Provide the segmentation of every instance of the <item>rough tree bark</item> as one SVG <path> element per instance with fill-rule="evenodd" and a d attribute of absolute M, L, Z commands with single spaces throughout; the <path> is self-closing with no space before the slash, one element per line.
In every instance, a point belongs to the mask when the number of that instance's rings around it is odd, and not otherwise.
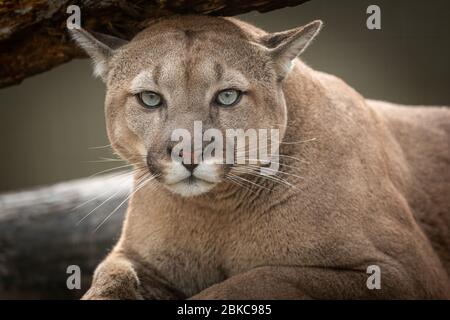
<path fill-rule="evenodd" d="M 118 36 L 129 39 L 139 31 L 143 29 L 148 22 L 157 18 L 175 14 L 198 13 L 216 15 L 233 15 L 240 14 L 254 10 L 264 12 L 288 6 L 298 5 L 309 0 L 163 0 L 105 0 L 101 1 L 85 0 L 60 0 L 56 1 L 44 0 L 0 0 L 0 88 L 19 83 L 26 77 L 48 70 L 71 59 L 85 57 L 84 53 L 71 42 L 66 29 L 66 21 L 69 15 L 65 12 L 70 4 L 77 4 L 81 10 L 81 20 L 82 26 L 88 29 Z"/>
<path fill-rule="evenodd" d="M 27 191 L 0 195 L 0 299 L 54 299 L 79 298 L 88 288 L 94 268 L 105 256 L 117 239 L 127 204 L 125 200 L 131 188 L 131 178 L 120 176 L 103 176 L 93 179 L 83 179 Z M 69 290 L 66 284 L 68 274 L 66 273 L 68 265 L 78 265 L 81 270 L 81 290 Z M 97 231 L 96 227 L 121 204 L 120 208 L 112 214 Z"/>

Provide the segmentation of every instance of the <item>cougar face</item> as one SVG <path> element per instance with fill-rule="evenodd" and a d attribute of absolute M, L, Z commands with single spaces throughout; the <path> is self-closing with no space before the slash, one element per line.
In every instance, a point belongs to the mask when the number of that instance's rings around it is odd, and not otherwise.
<path fill-rule="evenodd" d="M 264 129 L 277 128 L 283 138 L 286 119 L 286 108 L 281 86 L 281 81 L 288 69 L 291 62 L 313 37 L 320 27 L 320 22 L 314 23 L 313 28 L 302 28 L 303 32 L 291 40 L 292 34 L 276 34 L 271 38 L 264 34 L 259 38 L 251 37 L 226 19 L 195 16 L 175 19 L 168 19 L 152 24 L 129 42 L 117 48 L 104 42 L 105 38 L 95 37 L 81 29 L 74 32 L 75 37 L 94 60 L 97 74 L 107 83 L 106 112 L 108 134 L 113 146 L 122 157 L 141 166 L 145 165 L 161 184 L 170 190 L 183 196 L 194 196 L 208 191 L 221 182 L 232 164 L 225 164 L 217 159 L 203 156 L 208 140 L 197 136 L 211 129 L 220 131 L 225 140 L 227 129 Z M 189 149 L 178 150 L 174 148 L 178 142 L 177 132 L 189 133 L 192 140 Z M 200 130 L 194 131 L 194 123 L 202 125 Z M 303 45 L 296 49 L 294 45 L 301 39 Z M 226 153 L 227 144 L 224 140 L 223 147 Z M 201 142 L 192 145 L 194 138 Z M 235 149 L 231 152 L 242 152 Z"/>

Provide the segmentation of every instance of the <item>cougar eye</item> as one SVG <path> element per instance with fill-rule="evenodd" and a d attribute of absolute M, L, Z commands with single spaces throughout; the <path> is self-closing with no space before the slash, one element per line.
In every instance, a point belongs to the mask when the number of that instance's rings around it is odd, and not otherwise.
<path fill-rule="evenodd" d="M 137 94 L 137 97 L 140 103 L 146 108 L 155 108 L 159 107 L 162 103 L 162 97 L 158 94 L 154 92 L 150 91 L 144 91 Z"/>
<path fill-rule="evenodd" d="M 241 92 L 237 90 L 233 89 L 225 89 L 227 90 L 220 91 L 217 95 L 215 101 L 218 105 L 225 106 L 229 107 L 235 105 L 239 100 L 241 96 Z"/>

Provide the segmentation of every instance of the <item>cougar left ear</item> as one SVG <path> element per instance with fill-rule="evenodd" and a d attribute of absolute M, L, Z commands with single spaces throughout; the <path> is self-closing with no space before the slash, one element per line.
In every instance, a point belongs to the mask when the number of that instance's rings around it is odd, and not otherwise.
<path fill-rule="evenodd" d="M 268 48 L 271 56 L 275 63 L 280 80 L 284 78 L 290 70 L 292 65 L 292 61 L 301 54 L 316 36 L 319 32 L 323 24 L 319 19 L 304 26 L 281 32 L 273 33 L 263 36 L 261 40 L 262 44 Z"/>
<path fill-rule="evenodd" d="M 89 32 L 81 28 L 70 29 L 70 33 L 79 46 L 85 50 L 88 55 L 92 58 L 94 66 L 94 75 L 99 76 L 105 81 L 106 81 L 109 69 L 109 61 L 114 54 L 115 50 L 128 43 L 128 41 L 115 37 L 95 32 Z"/>

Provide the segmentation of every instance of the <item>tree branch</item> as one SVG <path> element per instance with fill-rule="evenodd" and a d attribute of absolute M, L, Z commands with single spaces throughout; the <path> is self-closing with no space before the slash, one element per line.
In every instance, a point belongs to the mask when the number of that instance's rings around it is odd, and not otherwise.
<path fill-rule="evenodd" d="M 43 72 L 74 58 L 82 58 L 86 56 L 71 40 L 66 29 L 66 21 L 69 16 L 66 12 L 68 6 L 72 4 L 80 5 L 81 13 L 81 22 L 83 27 L 92 30 L 118 36 L 129 39 L 145 27 L 147 23 L 153 19 L 175 14 L 184 14 L 195 13 L 230 16 L 244 13 L 254 10 L 264 12 L 288 6 L 298 5 L 309 0 L 165 0 L 107 0 L 101 1 L 83 0 L 73 1 L 65 0 L 57 1 L 35 0 L 0 0 L 0 88 L 20 83 L 25 78 L 35 74 Z"/>
<path fill-rule="evenodd" d="M 67 182 L 33 190 L 0 195 L 0 299 L 44 299 L 79 298 L 89 287 L 94 269 L 106 255 L 118 239 L 125 210 L 127 206 L 125 199 L 131 189 L 131 178 L 112 176 L 103 176 L 93 179 L 84 179 Z M 65 273 L 69 265 L 78 265 L 81 270 L 81 290 L 69 290 L 65 284 L 69 274 Z M 97 231 L 96 228 L 114 209 L 118 208 Z"/>

